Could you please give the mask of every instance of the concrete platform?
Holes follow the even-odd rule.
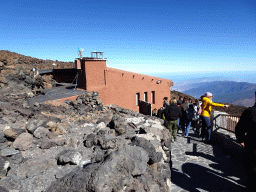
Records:
[[[75,100],[77,96],[78,96],[86,92],[85,90],[77,90],[74,84],[70,86],[62,87],[57,87],[47,90],[44,91],[45,95],[42,95],[31,98],[30,97],[27,101],[29,105],[32,105],[37,102],[38,103],[51,103],[52,100],[53,101],[58,101],[54,103],[61,102],[68,99]],[[55,102],[52,102],[53,103]]]
[[[172,155],[171,183],[171,192],[212,192],[227,191],[234,192],[244,191],[245,187],[246,177],[243,164],[240,158],[234,157],[220,145],[214,144],[206,144],[202,142],[200,137],[191,130],[188,138],[183,137],[181,133],[178,134],[177,141],[172,143],[172,149],[171,151]]]

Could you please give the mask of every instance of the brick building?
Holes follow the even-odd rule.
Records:
[[[156,77],[130,72],[107,67],[106,63],[106,59],[103,58],[103,52],[92,52],[91,57],[83,57],[75,59],[75,68],[79,70],[80,72],[78,80],[78,88],[90,91],[98,92],[104,104],[105,105],[112,104],[116,104],[121,107],[133,110],[139,112],[139,100],[142,100],[152,104],[152,109],[156,108],[158,109],[163,106],[163,98],[166,97],[170,98],[170,87],[173,86],[173,81]]]

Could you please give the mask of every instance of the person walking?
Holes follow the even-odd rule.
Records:
[[[183,103],[181,105],[182,116],[180,118],[180,123],[182,131],[182,134],[186,137],[188,137],[189,132],[192,119],[194,116],[194,109],[192,104],[189,105],[188,101],[188,97],[185,96],[183,99]]]
[[[246,183],[246,190],[244,191],[255,191],[256,175],[256,141],[255,137],[256,133],[256,103],[255,101],[255,105],[246,109],[245,109],[240,118],[240,119],[235,128],[235,133],[237,140],[237,142],[241,144],[244,149],[244,160],[245,170],[247,174],[248,178],[248,179]]]
[[[169,130],[171,135],[171,139],[172,141],[172,136],[174,141],[176,141],[176,140],[178,128],[178,118],[182,115],[180,107],[177,106],[177,101],[176,99],[172,99],[169,105],[167,105],[164,111],[164,113],[165,119],[167,123],[167,127]]]
[[[197,132],[198,132],[200,118],[199,111],[200,106],[198,98],[197,100],[196,98],[195,103],[193,103],[194,110],[194,114],[195,114],[193,119],[192,120],[192,124],[194,125],[192,125],[194,129],[195,134]]]
[[[183,98],[184,97],[180,96],[178,101],[177,102],[177,106],[181,107],[179,106],[181,105],[183,101]],[[178,118],[178,130],[182,129],[181,128],[180,123],[180,118]]]
[[[177,100],[177,105],[181,106],[179,105],[181,105],[183,101],[183,97],[181,96],[180,95],[178,102]]]
[[[202,110],[201,114],[202,124],[202,130],[201,134],[202,136],[202,140],[203,142],[205,138],[205,142],[209,144],[210,142],[211,131],[212,127],[210,119],[211,111],[212,106],[217,107],[229,107],[229,105],[226,105],[212,102],[213,94],[209,92],[206,92],[204,97],[202,97]]]

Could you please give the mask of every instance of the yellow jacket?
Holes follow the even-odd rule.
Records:
[[[202,111],[201,116],[205,116],[210,117],[211,112],[211,108],[212,106],[217,107],[224,107],[224,104],[215,103],[210,100],[209,98],[205,97],[202,98],[202,103],[201,108],[202,106]]]

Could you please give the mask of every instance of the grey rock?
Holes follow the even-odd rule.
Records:
[[[11,128],[10,126],[6,126],[3,133],[4,133],[5,137],[9,138],[10,139],[16,139],[20,134],[25,132],[25,130],[23,129]]]
[[[53,140],[49,139],[47,137],[43,138],[43,139],[40,146],[41,149],[48,149],[52,147],[56,146],[56,142]]]
[[[90,134],[86,137],[86,138],[84,142],[85,147],[91,148],[94,144],[94,142],[96,135],[92,133]]]
[[[57,163],[55,159],[33,159],[26,161],[24,164],[25,172],[27,178],[42,174],[52,167],[56,167]]]
[[[62,170],[58,171],[55,175],[55,178],[58,179],[62,178],[66,175],[73,171],[77,166],[75,165],[67,165],[69,166],[64,166]]]
[[[27,192],[40,192],[45,191],[45,189],[51,185],[51,183],[55,181],[56,180],[54,176],[55,175],[49,174],[47,175],[35,175],[34,177],[25,179],[22,183],[21,186],[22,191]]]
[[[2,186],[0,186],[0,191],[3,192],[9,192],[9,190],[8,190]]]
[[[106,156],[104,151],[99,148],[100,147],[95,147],[94,150],[94,155],[96,155],[92,157],[91,162],[93,163],[103,161],[105,156]]]
[[[108,127],[112,128],[110,129],[115,129],[116,133],[119,135],[121,135],[125,133],[125,131],[126,133],[127,123],[124,118],[117,115],[115,115],[115,117],[114,115],[108,125]]]
[[[147,163],[152,164],[153,164],[160,161],[162,159],[163,155],[161,152],[156,152],[155,147],[147,140],[143,138],[137,137],[133,137],[132,140],[132,145],[134,145],[142,147],[148,154],[149,158],[149,162]]]
[[[33,140],[33,136],[31,134],[27,133],[23,133],[17,137],[14,142],[13,145],[14,148],[20,150],[26,150],[32,147],[33,147],[32,140]]]
[[[56,135],[55,133],[50,131],[50,132],[47,133],[47,135],[49,139],[53,139],[53,138],[57,137],[57,133]]]
[[[66,140],[64,139],[66,138],[58,137],[54,137],[52,140],[55,142],[57,146],[61,146],[65,145]]]
[[[18,190],[18,192],[21,188],[21,184],[23,181],[25,179],[17,176],[8,177],[10,176],[8,176],[3,178],[0,181],[0,186],[4,186],[6,190],[7,189],[10,192],[12,190]]]
[[[6,143],[0,143],[0,150],[4,149],[8,147],[9,147],[8,142],[4,142]]]
[[[84,168],[80,168],[78,167],[68,174],[54,183],[46,190],[47,192],[68,191],[93,191],[97,192],[104,191],[121,191],[125,185],[129,185],[129,183],[135,176],[146,174],[147,168],[148,155],[141,147],[129,146],[124,146],[113,152],[101,163],[94,163],[89,165]]]
[[[0,133],[0,143],[4,143],[6,140],[6,138],[3,132],[1,130]]]
[[[5,120],[1,118],[0,119],[0,124],[5,125],[3,124],[7,124],[9,123]]]
[[[42,127],[46,127],[46,125],[47,121],[43,120],[40,120],[33,119],[29,120],[26,126],[26,128],[29,132],[33,134],[36,129],[41,126]]]
[[[0,178],[5,177],[9,169],[10,163],[11,162],[9,162],[7,157],[0,157]]]
[[[34,131],[33,135],[37,138],[42,138],[46,137],[46,136],[49,132],[49,130],[43,127],[39,127]]]
[[[6,148],[2,150],[1,151],[1,155],[4,156],[11,156],[15,154],[19,153],[19,151],[12,148]]]
[[[58,163],[63,165],[64,164],[68,164],[79,165],[82,159],[82,155],[77,151],[73,150],[66,150],[62,152],[57,156],[56,160],[57,158]]]
[[[11,163],[18,164],[22,163],[24,159],[22,155],[20,154],[22,153],[17,153],[8,158],[9,159]]]

